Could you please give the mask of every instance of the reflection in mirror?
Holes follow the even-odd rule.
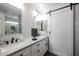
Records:
[[[12,14],[12,17],[6,16],[5,19],[5,33],[8,34],[17,33],[21,33],[20,28],[21,30],[21,24],[20,26],[21,22],[19,18],[15,16],[15,18]],[[11,15],[10,14],[10,16],[11,16]]]
[[[19,33],[19,23],[17,22],[10,21],[6,21],[5,29],[5,33],[8,34],[15,33]]]
[[[38,29],[38,34],[42,34],[40,33],[43,32],[47,33],[47,15],[42,13],[39,13],[36,9],[36,12],[34,9],[33,13],[34,23],[34,27]]]
[[[19,9],[16,7],[10,4],[6,3],[0,3],[0,12],[4,14],[3,20],[5,21],[1,23],[4,23],[4,25],[2,25],[4,29],[4,33],[6,33],[3,35],[8,34],[21,33],[21,9]],[[1,16],[1,15],[0,14],[0,16]],[[1,21],[2,21],[2,20],[1,19]]]

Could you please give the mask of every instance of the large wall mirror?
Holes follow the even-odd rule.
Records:
[[[0,16],[3,16],[3,18],[0,18],[0,22],[1,20],[0,24],[1,22],[0,27],[1,27],[0,30],[0,35],[13,34],[17,33],[21,33],[21,9],[19,9],[16,7],[10,4],[6,3],[0,3]]]
[[[37,29],[38,29],[39,32],[47,32],[47,20],[43,20],[41,21],[36,21],[36,25],[35,23]]]
[[[47,25],[48,27],[47,23],[48,25],[47,21],[46,14],[39,13],[36,9],[36,12],[34,9],[34,15],[33,13],[34,17],[34,27],[38,29],[38,34],[45,33],[47,33]]]

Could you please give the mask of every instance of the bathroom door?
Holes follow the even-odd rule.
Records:
[[[79,56],[79,4],[77,5],[75,5],[75,55],[78,56]]]
[[[70,10],[70,7],[68,7],[63,9],[62,9],[51,13],[50,27],[51,31],[51,37],[50,35],[51,38],[49,40],[49,51],[57,55],[73,55],[73,10]]]

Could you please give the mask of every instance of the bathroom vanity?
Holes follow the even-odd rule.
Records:
[[[47,52],[48,48],[48,36],[38,36],[36,41],[33,41],[32,38],[28,38],[26,39],[21,42],[17,43],[7,46],[0,48],[1,53],[0,54],[2,56],[42,56]]]
[[[38,39],[33,41],[33,39],[32,41],[33,37],[31,37],[31,31],[32,25],[31,27],[29,23],[28,25],[29,22],[26,24],[27,21],[24,20],[22,16],[24,16],[22,14],[22,10],[19,9],[15,7],[14,6],[7,3],[2,3],[4,4],[0,4],[0,56],[43,56],[46,52],[48,49],[48,36],[46,35],[41,35],[34,38],[36,38]],[[37,22],[36,23],[37,26],[33,26],[39,30],[38,32],[40,32],[37,34],[40,34],[41,31],[44,31],[43,27],[43,23],[41,26],[41,21]],[[46,25],[45,28],[47,28]],[[30,38],[27,38],[28,37]]]

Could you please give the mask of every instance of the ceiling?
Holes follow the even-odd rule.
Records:
[[[40,12],[41,13],[46,13],[50,10],[52,10],[65,6],[70,4],[68,3],[24,3],[28,5],[26,6],[29,6],[29,8],[33,8],[31,9],[36,10]],[[20,15],[21,11],[21,10],[12,5],[11,5],[7,3],[0,3],[0,11],[4,12],[5,13],[11,13],[16,15]]]
[[[12,5],[11,5],[7,3],[0,3],[0,12],[2,12],[6,14],[7,13],[8,13],[19,16],[21,12],[21,10]]]
[[[65,6],[70,4],[68,3],[26,3],[28,6],[34,10],[38,10],[39,12],[44,13],[49,12],[47,11],[52,10]]]

